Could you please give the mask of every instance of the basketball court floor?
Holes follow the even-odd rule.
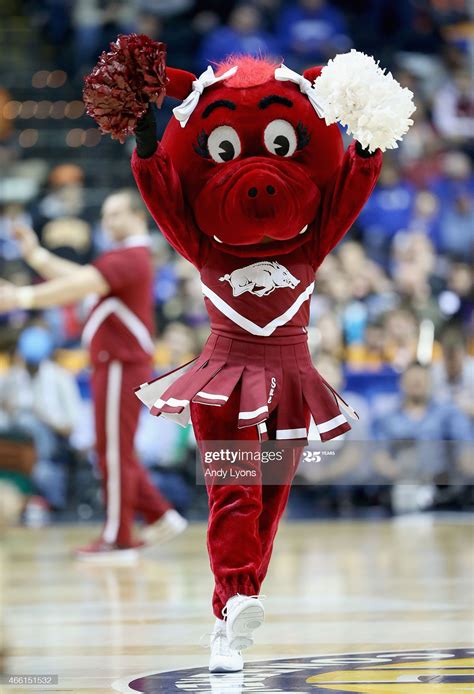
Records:
[[[205,647],[213,622],[209,602],[212,586],[205,545],[205,525],[195,524],[175,541],[145,555],[135,567],[98,567],[78,563],[71,558],[71,549],[91,538],[91,528],[83,526],[9,530],[6,540],[4,607],[7,649],[6,668],[10,675],[57,675],[58,685],[11,687],[4,683],[2,692],[112,692],[208,692],[213,694],[296,693],[443,694],[474,691],[473,606],[474,549],[472,516],[407,516],[396,521],[284,523],[277,539],[269,575],[264,586],[267,621],[257,634],[256,645],[245,652],[246,671],[232,675],[210,675],[207,670],[208,652]]]

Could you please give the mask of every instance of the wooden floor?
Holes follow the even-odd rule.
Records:
[[[383,522],[294,523],[281,526],[269,575],[264,587],[267,618],[254,647],[245,653],[248,661],[381,651],[388,652],[427,649],[438,651],[471,647],[473,642],[473,597],[474,555],[472,519],[464,517],[434,518],[426,516]],[[200,637],[212,628],[209,600],[212,584],[205,546],[205,526],[192,526],[183,536],[142,559],[136,567],[92,567],[74,562],[70,549],[95,535],[91,527],[54,527],[37,530],[16,528],[8,532],[5,544],[6,589],[3,594],[6,630],[8,674],[58,674],[60,691],[112,692],[113,681],[130,679],[139,673],[207,666],[208,651],[200,645]],[[368,685],[364,688],[318,687],[308,679],[307,689],[293,691],[339,691],[411,693],[474,691],[474,677],[467,683],[462,686],[435,684],[420,688]],[[264,691],[268,689],[235,687],[224,691]],[[35,687],[10,691],[46,691]],[[198,691],[219,691],[209,686]]]

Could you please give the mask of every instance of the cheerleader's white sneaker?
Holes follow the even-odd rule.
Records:
[[[209,672],[214,673],[238,672],[243,669],[243,659],[240,652],[229,647],[226,631],[226,623],[222,620],[217,619],[211,636],[210,643],[211,652],[209,666]]]
[[[155,522],[145,527],[142,532],[142,536],[147,546],[151,546],[161,544],[170,540],[184,531],[188,525],[188,521],[174,509],[169,509]]]
[[[229,648],[240,651],[253,645],[253,632],[263,624],[264,620],[264,608],[262,603],[258,597],[253,597],[237,594],[228,600],[223,610],[223,614],[226,619],[226,630]]]

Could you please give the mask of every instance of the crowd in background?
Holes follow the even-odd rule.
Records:
[[[366,504],[383,504],[387,483],[391,488],[387,505],[401,509],[428,508],[440,497],[460,507],[473,503],[461,481],[472,472],[467,449],[460,442],[472,440],[474,371],[472,255],[474,248],[474,98],[469,65],[472,58],[472,27],[462,0],[403,0],[388,3],[383,0],[245,0],[135,0],[131,2],[91,0],[42,0],[22,3],[22,9],[41,44],[45,62],[63,69],[80,96],[80,80],[95,62],[99,52],[121,32],[139,31],[168,44],[168,63],[200,73],[210,61],[220,61],[226,54],[244,52],[284,57],[286,65],[299,71],[353,48],[371,53],[416,95],[415,123],[399,148],[386,154],[379,184],[346,239],[319,269],[312,305],[309,339],[315,365],[361,415],[348,436],[341,443],[336,463],[319,467],[302,465],[298,479],[312,484],[295,487],[289,510],[295,515],[342,511]],[[68,505],[68,466],[78,469],[77,458],[93,461],[93,436],[87,385],[87,366],[80,348],[80,331],[88,307],[80,305],[31,314],[20,312],[0,318],[5,369],[0,374],[0,427],[23,426],[34,438],[38,456],[33,483],[53,508]],[[36,194],[19,201],[2,193],[0,220],[0,263],[3,275],[21,285],[36,280],[22,260],[10,233],[12,219],[30,222],[46,247],[84,264],[107,246],[96,207],[87,203],[91,184],[79,158],[51,166]],[[171,250],[152,226],[157,333],[156,370],[180,364],[200,350],[209,330],[196,271]],[[184,511],[193,503],[193,434],[166,421],[144,415],[136,447],[156,474],[156,479]],[[31,154],[17,145],[20,122],[3,117],[0,122],[0,161],[14,168]],[[119,153],[119,166],[127,167],[131,143]],[[12,87],[0,102],[3,113],[15,95]],[[112,190],[115,171],[103,172]],[[161,128],[170,114],[168,104],[161,113]],[[368,449],[359,442],[377,442]]]

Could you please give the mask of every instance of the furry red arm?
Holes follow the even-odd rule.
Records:
[[[369,197],[377,181],[380,172],[382,161],[382,153],[378,149],[373,156],[365,157],[357,153],[356,147],[357,143],[353,141],[346,152],[342,165],[332,188],[325,193],[316,227],[315,264],[316,269],[322,262],[328,253],[336,246],[353,224]]]
[[[179,178],[168,155],[158,142],[157,148],[153,155],[147,158],[140,158],[135,150],[132,155],[131,166],[137,185],[150,213],[166,239],[177,252],[197,267],[201,266],[200,261],[202,237],[196,228],[190,212],[184,201]]]

